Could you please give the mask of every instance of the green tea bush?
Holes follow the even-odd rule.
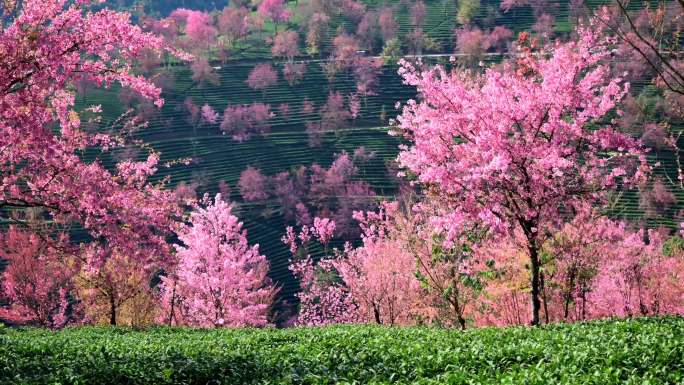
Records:
[[[138,331],[122,328],[71,328],[56,332],[34,329],[0,328],[0,384],[390,384],[684,384],[684,319],[672,317],[593,322],[532,328],[524,327],[460,331],[429,328],[396,328],[369,326],[344,326],[317,328],[242,330],[212,330],[161,328]]]

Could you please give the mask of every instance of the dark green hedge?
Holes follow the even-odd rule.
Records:
[[[365,326],[345,326],[316,329],[263,330],[201,330],[156,328],[145,331],[89,327],[69,329],[58,332],[30,329],[0,329],[0,384],[331,384],[335,383],[378,384],[382,383],[441,384],[684,384],[684,318],[653,318],[531,328],[481,329],[464,332],[425,328],[389,328]]]

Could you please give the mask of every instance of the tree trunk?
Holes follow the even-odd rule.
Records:
[[[110,325],[112,326],[116,326],[116,308],[115,299],[113,294],[110,294],[109,298],[110,308]]]
[[[176,282],[174,279],[174,282],[171,300],[171,304],[169,316],[168,321],[168,326],[171,326],[173,321],[175,308],[176,294]]]
[[[541,272],[540,277],[541,289],[543,302],[545,321],[546,324],[549,324],[549,319],[548,304],[546,291],[545,284],[544,274],[542,273]]]
[[[373,307],[374,317],[377,324],[382,324],[382,321],[380,316],[380,312],[377,305],[374,302]]]
[[[531,326],[540,326],[540,310],[541,306],[540,299],[540,264],[538,252],[538,247],[535,240],[528,238],[528,248],[531,264],[531,280],[532,318]]]

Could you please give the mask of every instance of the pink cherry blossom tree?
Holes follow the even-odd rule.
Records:
[[[424,27],[425,19],[427,11],[427,7],[424,1],[418,0],[412,5],[410,9],[411,23],[414,27]]]
[[[213,125],[218,123],[220,116],[209,104],[206,104],[202,106],[201,111],[202,121],[208,124]]]
[[[398,24],[395,17],[393,8],[386,6],[380,9],[378,15],[378,25],[379,23],[382,38],[385,43],[390,40],[396,37],[398,29]]]
[[[221,130],[226,134],[230,135],[235,140],[241,142],[248,140],[255,134],[263,135],[269,132],[271,127],[268,121],[274,116],[270,109],[270,105],[256,102],[250,105],[227,106],[223,114],[223,119],[220,126]]]
[[[263,63],[255,66],[248,76],[246,82],[250,88],[257,90],[264,90],[278,82],[278,75],[272,65],[268,63]]]
[[[201,87],[206,83],[216,86],[220,85],[220,78],[208,61],[205,57],[199,57],[191,64],[192,80],[198,84]]]
[[[163,183],[154,183],[149,179],[157,171],[159,155],[152,152],[141,162],[125,160],[112,167],[104,167],[100,160],[109,151],[132,145],[126,138],[129,131],[141,126],[141,122],[126,116],[96,133],[86,131],[81,118],[100,114],[102,108],[95,105],[80,113],[74,109],[75,97],[71,85],[78,80],[85,80],[104,87],[117,83],[151,101],[158,107],[162,106],[161,90],[148,80],[130,71],[131,65],[143,55],[169,53],[185,59],[191,58],[170,47],[162,38],[146,32],[130,23],[130,14],[90,6],[95,2],[85,1],[72,2],[28,0],[3,8],[0,50],[3,54],[3,65],[0,69],[0,128],[2,132],[0,161],[3,177],[0,198],[4,220],[14,222],[7,212],[34,208],[43,210],[42,219],[60,225],[80,224],[88,238],[63,257],[70,260],[79,257],[79,249],[97,248],[100,252],[83,259],[82,269],[95,270],[101,268],[115,251],[129,256],[145,266],[160,266],[170,259],[170,251],[166,239],[180,213],[173,192],[163,189]],[[83,156],[87,149],[90,154],[87,158]]]
[[[351,296],[359,306],[359,312],[364,321],[390,325],[413,325],[420,319],[427,320],[425,309],[429,307],[425,292],[416,276],[416,261],[413,255],[399,239],[394,238],[386,226],[387,214],[391,215],[396,208],[395,204],[385,204],[378,213],[373,212],[365,213],[356,211],[355,216],[364,230],[362,235],[363,245],[354,249],[348,248],[343,256],[333,262]]]
[[[249,10],[244,7],[225,7],[222,12],[218,17],[217,26],[218,24],[218,31],[228,39],[230,45],[234,44],[237,41],[247,36],[249,31],[248,16],[249,18]]]
[[[282,70],[283,76],[290,86],[292,86],[296,84],[303,79],[306,71],[306,65],[303,63],[285,63]]]
[[[319,218],[314,218],[319,224],[318,231],[315,227],[303,226],[298,235],[292,227],[288,227],[282,241],[289,246],[293,256],[289,268],[299,281],[300,291],[297,295],[300,302],[296,324],[307,326],[320,326],[343,323],[354,323],[359,321],[358,308],[354,302],[348,290],[336,276],[336,271],[331,257],[325,256],[316,262],[309,253],[310,243],[317,240],[324,245],[324,250],[328,250],[327,242],[329,241],[328,235],[334,231],[334,222],[326,222],[324,226]]]
[[[78,266],[74,261],[63,258],[59,250],[60,244],[64,246],[66,238],[48,241],[33,233],[11,226],[7,232],[3,233],[0,242],[0,258],[9,263],[0,277],[2,292],[0,297],[10,303],[8,308],[0,308],[0,318],[18,324],[29,324],[56,329],[78,320],[78,312],[75,305],[73,277],[78,271]]]
[[[264,200],[268,198],[267,186],[268,182],[267,177],[263,175],[259,169],[249,166],[241,173],[238,185],[241,195],[246,202]]]
[[[279,57],[286,58],[288,62],[292,62],[293,58],[299,54],[299,37],[296,31],[286,30],[278,33],[274,39],[272,50],[273,57]]]
[[[314,56],[320,53],[321,46],[327,35],[330,18],[327,14],[320,12],[316,12],[307,20],[306,45],[308,54]]]
[[[416,85],[423,100],[408,102],[396,124],[411,144],[403,148],[399,156],[400,163],[418,176],[420,182],[432,185],[430,189],[451,205],[449,209],[434,222],[453,237],[469,222],[484,222],[493,234],[503,234],[518,230],[523,233],[531,268],[532,325],[540,324],[540,249],[546,229],[555,226],[567,208],[584,202],[600,200],[605,192],[640,181],[648,170],[645,158],[639,147],[638,141],[608,125],[602,124],[607,113],[615,108],[627,90],[621,78],[610,78],[606,60],[609,54],[590,29],[580,29],[578,41],[548,48],[548,56],[522,55],[516,66],[509,64],[498,70],[491,69],[474,78],[459,72],[449,73],[439,67],[420,73],[404,62],[401,72],[407,84]],[[598,124],[597,129],[587,129],[592,124]]]
[[[259,254],[258,245],[250,246],[247,240],[247,234],[238,218],[231,213],[231,206],[222,200],[219,193],[212,202],[206,195],[203,201],[204,207],[198,207],[190,216],[189,224],[182,227],[178,232],[178,237],[182,245],[176,245],[178,265],[171,275],[163,278],[161,285],[161,298],[164,311],[163,317],[169,325],[183,325],[201,327],[238,327],[251,326],[262,327],[268,325],[268,313],[277,290],[271,283],[268,277],[269,264],[265,256]]]
[[[291,15],[289,11],[285,9],[285,0],[263,0],[258,7],[257,11],[262,17],[266,18],[270,18],[273,22],[275,26],[275,31],[277,34],[278,25],[279,23],[286,22],[290,19]]]

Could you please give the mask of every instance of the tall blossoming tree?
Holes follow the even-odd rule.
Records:
[[[517,64],[507,63],[502,70],[488,69],[483,75],[472,75],[466,72],[448,72],[439,66],[420,73],[406,62],[400,71],[407,84],[416,86],[422,99],[408,102],[396,124],[411,144],[402,148],[398,160],[435,194],[450,204],[450,208],[435,218],[435,224],[449,234],[447,241],[460,233],[466,223],[483,222],[492,234],[509,234],[516,230],[523,232],[531,269],[532,325],[540,323],[540,248],[547,229],[556,225],[568,208],[581,203],[600,200],[605,192],[630,184],[642,178],[648,167],[638,141],[612,127],[607,115],[618,106],[628,87],[620,78],[610,78],[606,60],[609,53],[589,28],[578,30],[579,38],[576,42],[557,44],[538,54],[523,49]]]
[[[179,212],[173,193],[148,180],[158,167],[159,155],[151,152],[144,162],[123,161],[111,170],[104,167],[96,154],[94,160],[86,160],[81,156],[87,150],[107,151],[128,145],[125,135],[118,135],[115,127],[124,126],[124,132],[133,127],[133,123],[121,120],[109,130],[110,134],[86,132],[82,127],[82,118],[89,117],[93,123],[98,123],[99,105],[80,112],[75,111],[73,85],[82,80],[106,87],[118,83],[160,106],[164,103],[160,96],[161,90],[143,77],[130,73],[131,63],[150,53],[177,52],[167,46],[162,39],[131,24],[129,14],[106,9],[92,10],[91,1],[41,0],[28,0],[21,2],[4,2],[0,9],[3,28],[0,37],[0,110],[3,114],[0,118],[0,168],[3,178],[0,184],[0,203],[3,219],[22,225],[22,221],[9,214],[16,209],[35,208],[43,210],[43,218],[59,225],[77,223],[86,231],[97,253],[81,254],[78,247],[65,248],[72,255],[78,255],[87,269],[100,269],[115,251],[136,258],[146,268],[153,269],[168,262],[170,254],[166,239]]]
[[[277,290],[271,283],[267,275],[269,267],[266,257],[260,254],[258,245],[250,246],[247,241],[247,234],[238,218],[231,213],[231,207],[218,193],[213,202],[206,195],[203,202],[205,207],[199,208],[191,214],[189,225],[182,227],[177,234],[183,245],[176,245],[179,261],[175,272],[162,280],[162,301],[165,312],[164,316],[167,323],[204,327],[223,327],[264,326],[268,324],[267,315]]]

